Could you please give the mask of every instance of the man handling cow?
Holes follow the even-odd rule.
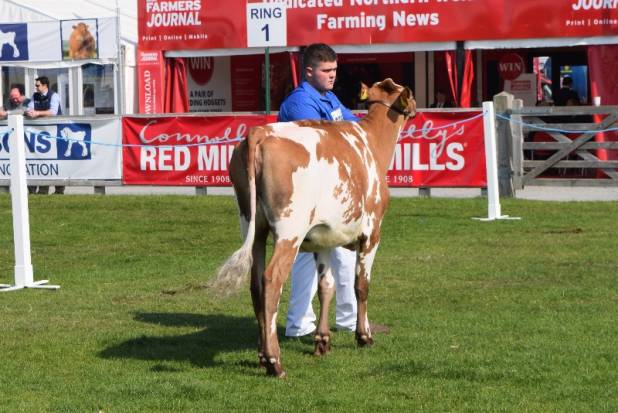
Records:
[[[311,44],[305,50],[303,55],[304,79],[301,85],[289,94],[281,105],[278,118],[280,122],[303,120],[357,121],[358,119],[343,105],[332,91],[336,79],[337,59],[335,51],[326,44]],[[286,336],[297,337],[313,333],[316,328],[316,315],[312,306],[312,300],[317,291],[317,271],[313,253],[300,252],[295,260],[291,274],[291,291],[286,324]],[[331,266],[336,285],[336,327],[343,330],[356,331],[357,305],[354,288],[355,276],[356,252],[338,246],[331,251]]]

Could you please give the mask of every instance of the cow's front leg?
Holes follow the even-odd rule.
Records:
[[[318,294],[320,302],[320,312],[319,323],[314,338],[315,345],[314,354],[319,356],[330,352],[330,333],[328,319],[329,307],[335,292],[334,279],[331,268],[330,255],[330,250],[325,250],[315,254],[316,264],[318,279]]]
[[[379,233],[361,241],[358,253],[357,260],[355,284],[355,291],[357,299],[357,312],[356,339],[359,346],[369,346],[373,344],[373,340],[367,313],[367,306],[369,285],[371,274],[371,270],[379,242]]]
[[[280,297],[282,290],[283,284],[289,275],[298,247],[295,243],[295,240],[276,240],[274,248],[273,255],[264,274],[263,281],[262,301],[264,310],[264,322],[263,326],[264,348],[264,355],[266,362],[267,374],[279,377],[284,377],[285,373],[282,366],[280,356],[280,349],[277,334],[277,314]]]

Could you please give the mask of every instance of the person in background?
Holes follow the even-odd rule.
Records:
[[[558,91],[554,97],[555,106],[567,106],[567,104],[576,106],[580,104],[580,99],[578,94],[573,88],[573,79],[569,76],[565,76],[562,81],[562,87]]]
[[[25,116],[33,119],[37,118],[61,115],[60,98],[59,94],[50,90],[49,87],[49,80],[46,76],[42,76],[35,79],[35,86],[36,90],[28,106]],[[37,192],[35,187],[29,187],[29,191],[32,193],[43,194],[49,194],[49,186],[39,186]],[[56,186],[54,194],[64,194],[65,188],[64,186]]]
[[[24,89],[24,85],[15,84],[10,87],[8,100],[4,106],[0,108],[0,117],[4,118],[4,117],[8,116],[9,112],[22,111],[18,114],[22,114],[27,109],[30,99],[25,96]]]
[[[447,97],[445,92],[442,90],[438,89],[436,92],[435,97],[435,101],[429,106],[432,108],[449,108],[453,106],[447,101]]]
[[[337,57],[335,51],[326,44],[313,44],[306,47],[303,55],[304,81],[285,98],[280,107],[278,121],[282,122],[298,120],[306,120],[355,121],[359,120],[344,106],[332,91],[335,83],[337,68]],[[317,271],[314,258],[312,253],[299,253],[293,265],[291,277],[291,290],[286,325],[286,337],[300,337],[314,332],[316,328],[316,315],[312,307],[312,300],[317,291]],[[351,331],[356,330],[357,306],[354,287],[355,279],[356,252],[341,247],[331,250],[331,266],[336,285],[336,328]]]
[[[17,114],[22,114],[26,110],[29,103],[30,99],[26,98],[24,90],[24,86],[20,84],[14,84],[10,86],[8,99],[2,108],[0,106],[0,119],[6,118],[10,113]],[[10,188],[9,186],[2,186],[0,189],[1,192],[9,192]]]

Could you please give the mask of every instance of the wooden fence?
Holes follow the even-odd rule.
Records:
[[[501,182],[501,195],[512,195],[514,191],[528,185],[575,186],[618,186],[618,106],[584,106],[556,107],[552,106],[522,107],[521,102],[505,95],[498,95],[494,100],[496,104],[499,156],[499,174]],[[616,131],[601,133],[597,132],[616,127]]]

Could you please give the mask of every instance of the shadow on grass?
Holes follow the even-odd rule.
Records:
[[[200,367],[211,367],[224,364],[223,362],[214,360],[219,353],[227,353],[252,349],[257,349],[257,323],[253,317],[236,317],[220,314],[204,315],[184,313],[136,313],[134,319],[139,322],[151,323],[169,327],[193,327],[199,330],[193,333],[179,335],[145,336],[128,340],[109,347],[99,353],[99,357],[113,359],[128,359],[189,362],[193,365]],[[155,371],[172,371],[166,366],[155,366]],[[257,367],[257,355],[255,365]]]
[[[504,382],[511,379],[506,373],[482,366],[460,366],[437,362],[433,365],[413,361],[408,363],[403,363],[399,362],[395,363],[382,363],[370,374],[382,375],[386,372],[394,376],[409,377],[421,377],[431,379],[471,382],[486,383]]]

